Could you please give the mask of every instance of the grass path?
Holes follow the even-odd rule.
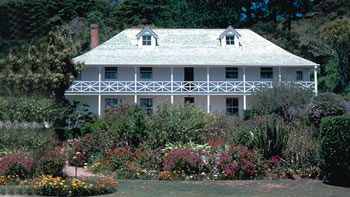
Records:
[[[279,196],[288,197],[305,197],[309,196],[314,197],[346,197],[350,196],[350,188],[339,187],[327,185],[319,181],[311,180],[300,180],[296,181],[288,180],[275,180],[277,181],[265,180],[239,181],[215,181],[193,182],[178,182],[156,181],[150,181],[120,180],[119,191],[117,194],[109,195],[107,196],[134,197],[165,197],[169,196],[178,197],[200,197],[204,196],[209,197],[227,197],[231,196],[240,197],[281,197]]]

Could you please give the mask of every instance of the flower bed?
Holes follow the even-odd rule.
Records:
[[[10,154],[0,158],[0,176],[16,176],[20,178],[26,178],[30,174],[33,163],[33,159],[27,156],[23,153],[18,152],[20,153],[16,153]]]
[[[116,191],[117,182],[113,178],[107,177],[100,177],[78,178],[66,178],[66,179],[59,177],[45,176],[41,176],[31,180],[26,180],[26,185],[34,187],[35,194],[39,195],[50,196],[82,196],[99,195],[112,193]]]

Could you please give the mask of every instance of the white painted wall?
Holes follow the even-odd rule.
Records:
[[[310,81],[310,76],[313,72],[313,68],[307,67],[283,67],[281,69],[282,81],[295,81],[296,77],[296,71],[303,71],[303,81]],[[243,81],[243,67],[238,67],[238,71],[239,79],[226,79],[225,74],[225,67],[212,67],[209,69],[210,77],[211,81]],[[170,77],[171,71],[170,67],[153,67],[153,79],[140,79],[140,69],[138,66],[137,71],[139,81],[170,81]],[[134,67],[118,67],[117,80],[120,81],[134,81]],[[271,81],[268,79],[260,79],[260,67],[246,67],[246,81],[255,81],[266,80]],[[82,71],[82,80],[89,81],[98,81],[98,67],[89,67]],[[207,67],[194,67],[194,81],[207,81]],[[174,67],[174,81],[184,81],[184,67]],[[278,67],[273,67],[273,80],[278,81],[278,77],[279,71]],[[106,80],[104,77],[104,68],[101,68],[102,80]]]

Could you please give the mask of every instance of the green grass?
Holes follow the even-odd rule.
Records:
[[[239,181],[215,181],[193,182],[178,182],[156,181],[142,181],[120,180],[119,191],[117,194],[109,195],[107,196],[136,197],[140,196],[145,197],[152,197],[156,196],[159,197],[165,196],[180,197],[184,196],[197,197],[203,196],[212,197],[222,197],[233,196],[238,197],[242,196],[247,197],[251,196],[268,197],[278,197],[282,196],[287,197],[296,197],[303,196],[320,197],[337,196],[335,197],[349,196],[350,188],[338,187],[324,184],[320,181],[308,180],[300,180],[296,181],[290,180],[273,180],[275,181],[265,180]]]
[[[232,197],[296,197],[348,197],[350,193],[350,188],[327,185],[319,181],[311,180],[262,180],[240,181],[197,181],[193,182],[165,181],[149,181],[127,180],[121,180],[119,183],[119,188],[117,193],[106,195],[102,195],[99,197],[169,197],[167,196],[176,197]],[[13,190],[18,192],[18,188],[11,189],[11,186],[0,186],[0,197],[2,190],[7,189],[6,191]],[[33,197],[36,195],[10,195],[13,197]]]

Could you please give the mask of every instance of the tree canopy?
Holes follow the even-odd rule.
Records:
[[[75,51],[76,55],[89,49],[89,28],[91,23],[99,23],[101,40],[102,42],[126,28],[146,25],[164,28],[225,28],[231,25],[236,28],[250,28],[288,51],[321,64],[320,71],[320,88],[324,91],[333,91],[340,92],[346,89],[348,85],[349,74],[348,70],[349,59],[339,53],[339,48],[331,41],[337,38],[326,36],[337,32],[330,32],[338,30],[346,34],[347,29],[340,30],[338,19],[346,21],[350,18],[350,1],[346,0],[214,0],[59,0],[37,0],[33,1],[19,0],[2,0],[0,4],[0,69],[6,65],[5,60],[11,49],[25,45],[30,45],[31,51],[40,50],[41,43],[45,43],[49,32],[63,26],[72,33],[73,44],[82,46],[82,51]],[[33,64],[32,60],[23,60],[29,65]],[[338,36],[340,43],[346,43]],[[334,29],[328,27],[333,26],[338,26]]]

